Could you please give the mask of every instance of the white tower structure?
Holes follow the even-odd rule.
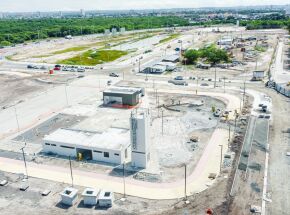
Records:
[[[148,110],[145,109],[141,111],[140,110],[136,110],[136,112],[132,112],[131,115],[130,119],[131,137],[131,162],[132,166],[143,168],[146,168],[150,159],[150,118]]]

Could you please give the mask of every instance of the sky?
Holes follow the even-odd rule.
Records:
[[[282,4],[289,4],[289,0],[232,0],[0,0],[0,12],[23,12],[46,11],[57,11],[78,10],[82,9],[87,10],[115,10],[138,9],[152,9],[175,8],[186,8],[209,7],[238,6],[270,5],[273,4],[277,5]]]

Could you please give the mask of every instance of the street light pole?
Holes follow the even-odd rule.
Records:
[[[71,160],[71,156],[69,156],[69,160],[70,170],[71,177],[72,187],[74,186],[73,182],[73,178],[72,167]]]
[[[18,130],[19,133],[20,131],[20,129],[18,117],[16,107],[15,105],[14,110],[16,119]]]
[[[67,88],[67,84],[66,82],[65,89],[66,101],[67,107],[69,104],[68,103],[68,99]]]
[[[25,146],[21,148],[23,157],[23,159],[25,167],[26,175],[26,179],[28,179],[28,174],[26,160],[24,150]],[[26,146],[26,143],[25,144]]]
[[[184,177],[185,181],[184,180],[185,183],[185,188],[184,192],[185,200],[187,199],[187,166],[185,163],[184,167],[185,175],[185,179]]]
[[[164,126],[163,113],[164,111],[165,110],[161,109],[162,119],[162,137],[164,133],[164,128],[163,130]]]
[[[228,123],[229,127],[229,131],[228,144],[228,150],[230,147],[230,142],[231,134],[230,136],[231,130],[231,126],[229,121]]]
[[[220,161],[220,174],[222,170],[222,159],[223,149],[223,145],[219,145],[221,148]]]
[[[124,194],[123,192],[123,198],[127,197],[126,196],[125,187],[125,163],[123,163],[123,190]]]
[[[214,65],[215,67],[215,74],[214,79],[215,77],[214,84],[214,88],[216,88],[216,78],[217,74],[216,76],[217,72],[216,65]]]

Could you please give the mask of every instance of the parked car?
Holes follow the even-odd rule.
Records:
[[[57,71],[61,70],[61,67],[55,67],[54,70]]]
[[[85,72],[85,69],[83,68],[79,68],[78,67],[77,72]]]
[[[27,65],[28,70],[29,69],[33,69],[33,65]]]
[[[176,80],[184,80],[183,76],[177,76],[173,79]]]
[[[114,77],[119,77],[119,75],[113,72],[109,74],[109,76]]]
[[[41,70],[45,70],[48,69],[44,66],[41,66],[40,68]]]
[[[209,86],[209,84],[205,83],[201,83],[200,87],[201,86]]]
[[[169,80],[168,83],[173,83],[171,84],[177,85],[188,86],[188,83],[186,81],[182,80]]]

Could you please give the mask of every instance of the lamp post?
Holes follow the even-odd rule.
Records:
[[[16,107],[15,105],[14,110],[15,116],[17,124],[18,132],[20,132],[20,129],[18,117]]]
[[[221,149],[220,158],[220,174],[222,170],[222,159],[223,149],[223,145],[218,145],[222,148],[219,149]]]
[[[24,149],[26,147],[26,143],[25,141],[25,146],[24,147],[21,148],[23,157],[24,165],[25,167],[26,177],[24,178],[28,179],[28,174],[26,160],[25,156]]]

